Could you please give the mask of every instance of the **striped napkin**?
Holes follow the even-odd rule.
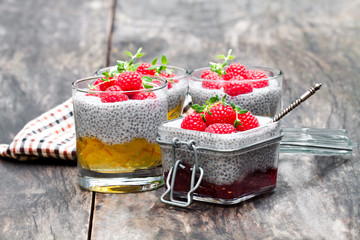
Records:
[[[76,160],[76,142],[74,121],[73,114],[73,104],[72,99],[68,99],[68,100],[45,113],[26,124],[22,130],[16,135],[13,141],[9,145],[5,144],[0,144],[0,156],[3,157],[13,158],[19,160],[27,160],[36,159],[40,157],[57,158],[67,160]]]

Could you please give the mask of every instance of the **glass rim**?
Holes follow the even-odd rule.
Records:
[[[100,78],[100,76],[93,76],[89,77],[78,79],[73,82],[72,83],[72,89],[79,92],[96,94],[113,93],[120,93],[129,94],[143,92],[152,92],[160,90],[166,88],[167,90],[168,82],[165,78],[163,78],[156,76],[150,76],[148,77],[155,78],[157,79],[155,80],[159,80],[163,83],[160,86],[152,88],[147,89],[143,89],[126,91],[120,90],[122,91],[98,91],[87,89],[77,87],[76,84],[83,82],[92,80]],[[145,75],[143,76],[147,76],[149,75]]]
[[[275,76],[259,79],[243,79],[246,81],[251,81],[270,80],[268,81],[276,80],[282,77],[283,76],[283,72],[279,69],[267,67],[260,66],[246,65],[245,66],[246,69],[249,68],[248,70],[256,70],[254,69],[262,70],[274,73],[276,75]],[[193,80],[201,82],[204,81],[209,81],[214,82],[214,81],[218,82],[222,82],[237,81],[235,80],[224,80],[220,79],[218,80],[204,79],[200,77],[193,76],[193,74],[194,72],[203,71],[207,69],[210,69],[210,67],[204,67],[202,68],[198,68],[193,70],[189,72],[189,77]],[[226,68],[228,67],[227,65]]]
[[[183,68],[170,65],[167,65],[168,68],[172,68],[178,70],[182,72],[182,74],[172,78],[170,79],[178,79],[186,77],[190,74],[189,73],[186,69]],[[106,70],[116,66],[117,65],[112,65],[114,66],[111,66],[103,68],[96,70],[94,74],[99,76],[101,75],[100,71]],[[159,66],[159,64],[155,64],[155,66]],[[166,79],[165,77],[164,79]]]

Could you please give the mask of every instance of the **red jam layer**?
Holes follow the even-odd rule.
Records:
[[[253,193],[263,188],[271,186],[275,186],[277,178],[277,168],[268,168],[265,172],[259,171],[255,171],[247,175],[244,179],[236,181],[231,184],[225,185],[218,185],[202,180],[199,188],[195,191],[195,195],[202,197],[209,197],[217,199],[234,199],[250,193]],[[175,181],[174,192],[182,193],[186,193],[189,191],[191,178],[191,172],[189,166],[186,166],[185,169],[178,168]],[[165,171],[165,180],[167,179],[168,171]]]

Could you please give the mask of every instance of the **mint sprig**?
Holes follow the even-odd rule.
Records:
[[[156,66],[156,65],[158,58],[156,57],[152,60],[151,65],[153,65],[146,69],[149,70],[154,70],[156,71],[155,75],[159,75],[158,76],[164,71],[169,74],[172,74],[173,70],[174,69],[169,69],[167,65],[169,64],[169,62],[164,54],[163,56],[162,54],[161,61],[161,65]]]
[[[134,60],[135,62],[136,58],[141,58],[145,54],[141,52],[143,48],[139,48],[135,54],[130,53],[132,52],[126,51],[125,54],[131,57],[130,61],[129,62],[125,61],[117,61],[117,70],[112,72],[114,74],[123,73],[121,72],[130,71],[136,71],[138,67],[139,67],[141,63],[138,63],[134,64]]]
[[[147,76],[143,76],[142,79],[143,85],[145,89],[149,89],[155,87],[151,84],[153,80],[152,78]]]
[[[222,59],[224,59],[224,61],[223,63],[219,63],[209,62],[210,66],[210,70],[218,74],[220,77],[226,74],[225,68],[229,60],[231,60],[235,58],[236,57],[231,55],[232,49],[230,49],[227,54],[227,56],[223,55],[218,55],[217,58]]]

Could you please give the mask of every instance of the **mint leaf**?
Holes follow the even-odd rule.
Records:
[[[190,107],[193,109],[198,113],[202,113],[203,111],[206,107],[207,106],[201,106],[197,104],[195,104]]]
[[[153,70],[158,68],[155,66],[151,66],[146,69],[148,70]]]
[[[155,65],[157,61],[157,57],[156,57],[152,60],[151,64],[154,65]]]
[[[210,100],[211,105],[212,104],[218,101],[218,98],[216,97],[211,97]]]
[[[145,83],[143,83],[144,88],[147,89],[153,88],[153,86]]]
[[[203,114],[201,114],[202,119],[204,122],[205,124],[206,122],[205,115]]]
[[[235,129],[238,125],[242,125],[240,121],[241,120],[236,119],[234,123],[234,125]]]
[[[244,114],[248,112],[248,110],[244,109],[240,111],[239,110],[239,114]]]
[[[128,51],[125,51],[125,54],[131,57],[133,57],[132,53]]]
[[[165,55],[162,55],[161,62],[164,66],[165,65],[168,63],[167,59]]]
[[[145,76],[141,78],[143,79],[142,80],[146,82],[152,82],[153,79],[151,77]]]

